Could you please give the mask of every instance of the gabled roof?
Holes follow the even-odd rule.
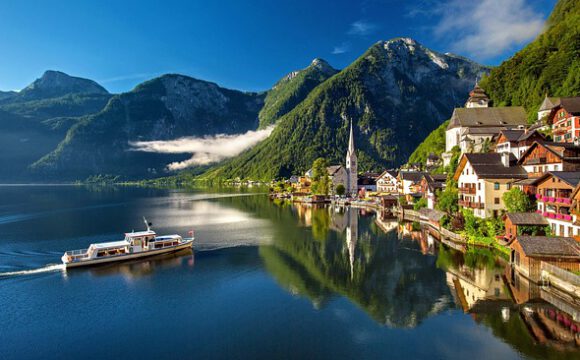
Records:
[[[447,128],[447,130],[459,127],[514,127],[527,125],[527,117],[523,107],[490,107],[488,108],[456,108],[453,113],[451,120]]]
[[[382,178],[386,176],[387,175],[396,179],[398,175],[398,171],[394,170],[387,170],[382,173],[381,173],[377,179],[377,180]]]
[[[546,96],[541,105],[539,109],[539,111],[544,111],[551,110],[555,107],[560,104],[560,98],[556,97],[548,97]]]
[[[427,174],[426,172],[412,171],[402,171],[398,173],[401,178],[401,180],[406,180],[410,181],[417,182],[421,181],[423,175]]]
[[[572,237],[557,237],[535,236],[518,236],[516,240],[521,246],[526,256],[531,257],[557,257],[577,259],[580,260],[580,246]]]
[[[559,158],[571,162],[580,162],[580,147],[572,143],[541,142],[535,141],[521,156],[517,164],[522,164],[526,158],[536,147],[541,146],[545,148]],[[576,156],[566,156],[565,152],[566,150],[574,152]]]
[[[576,114],[580,114],[580,97],[566,97],[564,98],[560,98],[560,103],[555,107],[561,107],[565,109],[567,113]]]
[[[569,185],[574,188],[577,186],[580,181],[580,171],[550,171],[535,180],[533,184],[538,185],[543,182],[547,179],[554,177],[563,181]]]
[[[436,190],[445,188],[446,185],[447,175],[443,174],[426,174],[422,177],[426,180],[427,186],[431,192],[435,192]]]
[[[536,130],[513,129],[500,130],[500,134],[504,136],[509,142],[518,142],[526,140],[534,135],[539,136],[543,139],[545,139],[544,135]]]
[[[327,169],[328,175],[331,176],[335,175],[342,167],[342,165],[331,165],[333,166],[328,166]]]
[[[517,160],[513,154],[509,152],[509,167],[504,166],[501,160],[502,154],[496,153],[464,153],[454,176],[457,181],[467,162],[472,166],[476,175],[482,179],[523,179],[527,178],[527,173],[523,167],[515,164]]]
[[[506,216],[515,225],[549,225],[548,221],[539,213],[507,213]]]

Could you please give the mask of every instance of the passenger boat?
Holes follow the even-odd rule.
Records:
[[[130,260],[150,256],[170,253],[178,251],[183,249],[192,248],[194,238],[192,229],[190,238],[184,238],[179,235],[167,235],[159,236],[150,228],[151,224],[144,217],[144,221],[147,227],[147,231],[125,233],[125,239],[120,241],[92,244],[86,249],[69,251],[65,252],[61,259],[66,268],[94,265],[112,262]]]

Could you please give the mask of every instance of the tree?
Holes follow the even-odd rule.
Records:
[[[413,208],[417,211],[428,206],[427,200],[423,197],[417,201],[414,205]]]
[[[312,173],[312,190],[314,194],[321,195],[328,195],[330,188],[330,180],[328,174],[327,167],[327,163],[326,159],[322,158],[318,158],[313,162]]]
[[[335,192],[337,195],[342,196],[346,193],[346,189],[344,185],[342,184],[338,184],[336,187]]]
[[[515,187],[503,194],[502,198],[506,208],[508,212],[512,213],[517,212],[530,212],[534,210],[534,205],[530,199],[530,197],[517,187]]]
[[[437,202],[436,207],[437,209],[445,212],[450,215],[456,213],[458,210],[458,190],[456,184],[453,180],[447,182],[445,190],[437,192]]]

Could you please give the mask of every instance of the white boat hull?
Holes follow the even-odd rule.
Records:
[[[131,260],[146,257],[170,253],[182,250],[193,247],[193,240],[187,240],[177,245],[163,248],[159,249],[149,250],[139,252],[106,257],[96,259],[92,259],[84,260],[73,262],[67,262],[63,261],[65,268],[73,268],[85,266],[92,266],[101,264]]]

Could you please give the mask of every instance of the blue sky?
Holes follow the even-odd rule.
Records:
[[[37,0],[5,0],[0,3],[0,90],[21,89],[48,69],[59,70],[72,75],[90,78],[99,82],[112,92],[128,91],[138,83],[164,73],[179,73],[214,82],[227,87],[245,90],[266,90],[287,72],[307,66],[313,58],[321,57],[337,68],[344,68],[375,42],[401,36],[410,37],[437,51],[458,53],[488,65],[497,65],[535,37],[557,0],[411,0],[311,1],[213,0],[201,1],[151,0],[129,1]]]

